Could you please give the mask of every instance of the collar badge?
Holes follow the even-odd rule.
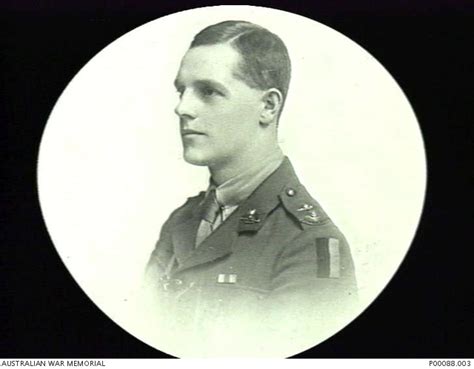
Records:
[[[255,209],[251,209],[243,216],[239,219],[245,224],[255,224],[260,222],[261,220]]]

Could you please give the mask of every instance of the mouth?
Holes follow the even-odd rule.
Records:
[[[181,134],[184,138],[184,136],[201,135],[206,135],[202,132],[197,131],[190,129],[183,129],[181,130]]]

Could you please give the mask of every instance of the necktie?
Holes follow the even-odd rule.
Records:
[[[195,247],[198,247],[200,243],[206,239],[214,230],[214,224],[217,218],[220,213],[220,207],[217,201],[215,191],[213,188],[208,194],[201,205],[201,217],[202,219],[200,224],[198,230],[196,237]]]

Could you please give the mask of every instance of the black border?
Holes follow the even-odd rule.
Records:
[[[397,80],[412,103],[424,136],[428,161],[428,188],[424,213],[410,252],[387,289],[359,318],[331,339],[295,357],[355,358],[362,357],[393,358],[473,357],[473,309],[468,300],[473,295],[470,250],[472,243],[470,232],[472,213],[465,196],[472,192],[468,174],[472,173],[472,160],[469,155],[473,140],[472,117],[466,111],[473,103],[471,87],[466,78],[472,75],[472,61],[468,52],[472,47],[474,6],[468,2],[445,1],[417,2],[399,1],[342,3],[329,1],[309,4],[301,2],[255,3],[294,12],[317,20],[347,35],[375,56]],[[0,345],[0,357],[38,358],[42,357],[137,358],[169,357],[135,339],[112,322],[85,296],[66,270],[53,247],[42,220],[36,193],[36,159],[41,135],[52,107],[67,83],[87,61],[112,41],[136,27],[161,16],[182,10],[214,3],[195,2],[165,3],[121,0],[114,2],[3,2],[0,6],[1,41],[2,135],[2,224],[1,305],[2,331]]]

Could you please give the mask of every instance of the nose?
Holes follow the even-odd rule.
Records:
[[[182,94],[180,98],[179,102],[175,108],[175,113],[181,118],[193,119],[196,118],[197,106],[197,102],[190,91],[186,89]]]

